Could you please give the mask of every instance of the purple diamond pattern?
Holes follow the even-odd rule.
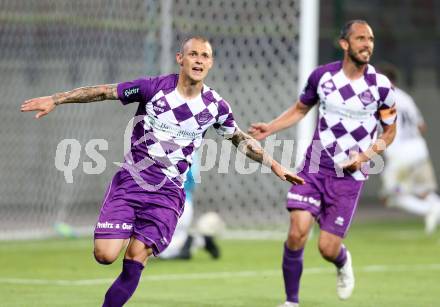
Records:
[[[341,95],[344,100],[347,100],[356,95],[353,89],[350,84],[346,84],[346,85],[340,88],[339,91]]]
[[[339,122],[339,123],[329,129],[333,132],[334,135],[337,139],[348,133],[347,131],[341,122]]]
[[[368,132],[363,126],[359,126],[357,129],[349,133],[353,136],[356,141],[359,141],[366,137],[366,136],[370,134]]]
[[[174,114],[174,115],[178,121],[178,122],[187,120],[188,119],[194,116],[194,115],[191,111],[191,110],[186,103],[181,105],[176,108],[172,109],[172,111]]]
[[[393,107],[394,101],[391,84],[383,75],[377,74],[373,66],[369,65],[363,77],[356,80],[349,80],[342,70],[342,62],[337,62],[322,66],[313,72],[309,79],[313,81],[313,85],[305,95],[310,98],[317,94],[321,104],[319,108],[319,119],[316,132],[319,140],[323,146],[327,144],[325,152],[331,159],[321,159],[320,165],[328,169],[346,160],[349,156],[349,150],[355,148],[362,152],[368,149],[377,131],[378,110],[383,108],[387,109]],[[358,171],[351,174],[357,180],[366,179],[366,175]]]
[[[147,150],[147,154],[169,179],[174,182],[183,183],[191,161],[193,152],[201,146],[203,136],[209,127],[215,125],[225,133],[233,133],[235,129],[235,122],[228,103],[223,100],[218,94],[209,88],[205,87],[201,96],[188,102],[184,101],[174,90],[164,90],[158,89],[152,100],[148,102],[141,115],[147,115],[142,130],[137,129],[131,141],[140,140],[139,144],[135,143],[131,146],[144,146],[138,149],[141,153]]]

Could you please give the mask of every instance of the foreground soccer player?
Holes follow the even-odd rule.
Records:
[[[180,68],[178,74],[140,79],[119,84],[103,85],[79,88],[68,92],[28,100],[21,106],[21,111],[38,111],[36,119],[46,115],[60,104],[89,102],[120,99],[123,104],[139,102],[133,129],[131,149],[125,158],[124,166],[116,173],[105,196],[98,221],[95,228],[94,255],[97,261],[102,264],[110,264],[116,260],[129,239],[124,258],[122,272],[106,293],[103,306],[123,306],[136,290],[143,269],[149,256],[158,254],[165,249],[171,240],[177,221],[183,210],[185,198],[183,187],[186,175],[192,161],[192,153],[201,145],[203,136],[208,128],[213,126],[219,134],[228,139],[250,158],[269,166],[277,176],[292,183],[303,183],[302,179],[288,171],[266,154],[255,140],[241,131],[236,125],[229,104],[203,82],[213,64],[213,54],[211,44],[203,37],[193,37],[183,42],[180,52],[175,55]]]
[[[287,300],[282,306],[298,306],[299,302],[298,294],[303,265],[303,251],[314,217],[320,225],[319,249],[322,256],[327,260],[334,263],[337,269],[337,293],[342,300],[351,297],[354,286],[354,278],[350,254],[342,242],[347,233],[357,205],[363,182],[368,176],[360,169],[371,157],[383,151],[385,146],[391,143],[394,137],[396,115],[393,92],[389,79],[375,71],[374,67],[368,64],[374,48],[374,37],[371,27],[363,20],[355,20],[347,23],[341,31],[339,43],[344,52],[343,60],[318,67],[310,74],[307,84],[298,101],[272,122],[253,124],[249,130],[250,134],[260,140],[271,134],[294,125],[305,116],[314,105],[319,103],[319,118],[312,142],[307,151],[302,171],[298,174],[305,179],[306,184],[301,186],[292,186],[287,197],[287,208],[290,212],[290,227],[285,245],[282,266]],[[378,118],[383,128],[383,132],[376,141],[377,122]]]

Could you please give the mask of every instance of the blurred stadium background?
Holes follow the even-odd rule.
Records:
[[[300,11],[298,1],[129,1],[4,1],[0,2],[1,90],[3,94],[1,131],[2,137],[0,187],[0,237],[50,235],[55,222],[67,222],[77,227],[93,225],[105,187],[117,167],[110,162],[122,161],[123,131],[135,107],[123,108],[116,104],[91,105],[59,108],[56,113],[39,122],[30,120],[28,115],[18,114],[18,106],[25,99],[91,84],[110,83],[176,70],[173,57],[182,38],[192,33],[201,33],[211,38],[216,50],[217,64],[208,81],[232,104],[238,121],[244,129],[254,120],[270,120],[295,99],[297,91],[298,44]],[[416,98],[430,128],[428,139],[433,157],[439,156],[440,147],[432,131],[438,130],[436,118],[440,66],[438,41],[440,4],[436,1],[372,1],[362,4],[351,1],[321,1],[318,63],[330,62],[340,55],[335,47],[334,39],[342,23],[351,18],[366,18],[375,30],[377,41],[374,61],[391,61],[401,68],[403,84]],[[287,187],[276,182],[270,174],[238,175],[231,166],[227,174],[217,174],[218,164],[210,172],[202,173],[202,184],[196,195],[197,213],[212,210],[218,211],[232,228],[272,228],[284,224],[282,204]],[[83,147],[91,139],[109,140],[109,150],[102,152],[107,162],[105,173],[98,175],[83,174],[82,164],[87,158],[82,148],[80,163],[73,173],[74,183],[69,185],[54,165],[56,145],[64,138],[77,138]],[[374,175],[365,188],[362,203],[377,203],[378,178]],[[290,130],[277,138],[294,138]],[[437,170],[439,161],[434,160]]]
[[[16,239],[48,238],[56,235],[55,223],[69,223],[75,232],[91,236],[105,189],[123,156],[123,133],[137,106],[122,107],[115,102],[60,107],[54,113],[40,121],[33,120],[31,114],[21,114],[18,109],[24,100],[87,85],[118,82],[178,70],[174,63],[174,55],[184,37],[196,33],[210,37],[215,49],[216,65],[206,83],[220,92],[232,105],[238,122],[244,130],[255,120],[270,120],[296,99],[299,83],[299,50],[301,9],[299,0],[135,0],[127,1],[105,0],[0,0],[0,136],[0,241],[0,306],[98,306],[107,286],[120,269],[118,265],[102,268],[93,263],[90,238],[74,240],[12,241]],[[366,19],[374,28],[376,43],[373,64],[385,61],[395,63],[401,69],[401,86],[414,96],[428,124],[427,138],[437,175],[440,169],[440,144],[437,134],[439,129],[440,41],[440,1],[432,0],[319,0],[319,46],[317,64],[325,63],[341,57],[334,40],[345,20],[356,18]],[[383,208],[378,199],[380,185],[379,176],[372,176],[366,185],[348,243],[356,256],[361,287],[348,306],[438,306],[438,270],[439,236],[424,237],[422,220],[399,212]],[[283,297],[280,273],[281,241],[223,241],[225,257],[215,264],[202,256],[195,256],[197,261],[185,266],[175,262],[153,265],[151,279],[145,279],[130,306],[273,306]],[[196,216],[208,211],[219,212],[231,230],[257,230],[261,239],[267,234],[280,234],[288,227],[284,204],[288,185],[279,182],[270,174],[241,175],[234,171],[235,149],[231,155],[229,172],[218,174],[220,144],[214,168],[201,174],[201,183],[195,195]],[[340,306],[333,292],[325,286],[334,280],[333,273],[321,259],[315,249],[306,250],[310,271],[305,272],[305,282],[311,286],[304,289],[305,306]],[[73,172],[73,184],[66,183],[63,173],[54,168],[57,145],[64,139],[77,139],[81,145],[79,164]],[[108,150],[100,150],[106,161],[105,171],[95,175],[84,174],[83,162],[94,162],[85,153],[85,146],[92,139],[108,140]],[[212,271],[240,272],[230,278],[218,282]],[[174,275],[161,276],[170,272],[190,274],[184,278],[198,280],[184,283]],[[278,139],[294,139],[296,131],[291,130],[278,135]],[[193,297],[187,287],[200,289],[199,296]],[[211,132],[218,145],[223,142]],[[170,301],[171,286],[176,295]],[[274,157],[282,159],[279,149]],[[379,284],[374,272],[381,274]],[[149,293],[157,293],[153,300]]]
[[[295,100],[298,90],[298,55],[300,6],[299,1],[272,1],[268,0],[224,1],[162,1],[136,0],[127,2],[98,0],[90,1],[43,0],[37,1],[3,0],[0,4],[0,89],[2,94],[0,131],[2,139],[0,169],[0,239],[50,236],[54,234],[53,225],[58,222],[68,223],[88,234],[94,222],[106,187],[123,156],[123,132],[136,106],[122,107],[116,103],[110,103],[62,107],[42,121],[32,120],[30,114],[19,114],[19,105],[26,99],[86,85],[118,82],[144,76],[176,71],[174,55],[182,38],[195,32],[210,37],[215,48],[216,64],[207,83],[215,88],[232,104],[238,122],[244,130],[255,120],[270,120]],[[377,41],[373,63],[388,61],[396,64],[402,71],[402,86],[415,96],[430,128],[427,136],[433,158],[440,155],[440,144],[435,133],[440,125],[436,117],[440,109],[437,100],[440,81],[439,39],[440,23],[440,2],[432,0],[374,1],[335,0],[319,2],[319,64],[331,61],[341,56],[334,42],[340,26],[350,18],[364,18],[373,26]],[[231,229],[281,230],[285,228],[286,218],[283,205],[288,187],[279,182],[270,174],[241,175],[234,171],[235,149],[227,173],[217,174],[221,140],[210,134],[218,143],[216,164],[211,171],[202,173],[200,188],[196,192],[196,215],[210,210],[220,212]],[[57,144],[65,138],[78,140],[82,147],[78,166],[73,172],[73,184],[66,183],[63,174],[53,166]],[[83,172],[83,162],[92,162],[83,149],[90,139],[106,139],[109,149],[100,151],[107,163],[103,174],[88,175]],[[373,175],[364,190],[359,218],[364,210],[370,208],[386,218],[390,212],[378,206],[379,177]],[[278,135],[278,139],[295,139],[295,131],[291,130]],[[439,160],[434,159],[435,169],[440,170]],[[278,149],[274,157],[282,158]]]
[[[136,106],[123,108],[115,103],[59,108],[56,113],[38,122],[18,112],[19,105],[25,99],[87,85],[118,82],[139,77],[175,71],[174,55],[182,38],[193,33],[200,33],[212,39],[216,54],[216,66],[207,82],[219,91],[232,105],[239,123],[244,130],[254,120],[269,120],[281,112],[295,99],[298,89],[298,50],[300,9],[298,1],[129,1],[0,1],[0,33],[2,112],[1,132],[2,136],[0,187],[0,237],[5,239],[13,237],[44,236],[53,234],[52,226],[58,222],[65,222],[89,232],[95,220],[104,191],[116,167],[112,162],[122,161],[123,132]],[[402,85],[414,95],[429,125],[428,140],[433,157],[439,156],[440,147],[434,133],[439,127],[435,117],[438,111],[437,98],[440,81],[439,36],[440,3],[436,1],[371,1],[360,4],[355,1],[321,1],[319,24],[319,64],[331,61],[340,56],[334,42],[341,24],[350,18],[365,18],[373,27],[377,40],[373,62],[389,61],[395,63],[402,71]],[[248,229],[279,229],[285,222],[283,204],[287,187],[268,174],[241,175],[234,171],[234,153],[227,174],[218,174],[219,147],[216,166],[210,171],[202,173],[202,182],[196,194],[197,214],[213,210],[220,213],[231,228]],[[53,166],[58,142],[66,138],[78,139],[82,146],[80,163],[73,173],[74,184],[66,183],[62,174]],[[82,163],[91,160],[85,155],[84,146],[91,138],[108,140],[108,151],[101,151],[107,162],[104,174],[86,175],[82,169]],[[365,188],[362,203],[377,205],[378,177],[374,175]],[[278,135],[278,139],[294,139],[294,130]],[[439,162],[434,160],[436,169],[440,168]],[[277,151],[274,156],[281,158]]]

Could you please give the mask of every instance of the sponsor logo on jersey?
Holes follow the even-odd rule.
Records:
[[[139,87],[136,86],[136,87],[129,88],[125,90],[124,91],[124,96],[127,98],[131,96],[131,95],[138,94],[139,92]]]
[[[203,133],[202,131],[196,131],[184,129],[178,126],[168,123],[166,123],[150,115],[146,115],[144,119],[145,119],[145,124],[149,127],[153,128],[166,133],[171,136],[176,138],[189,139],[194,139],[201,138]]]

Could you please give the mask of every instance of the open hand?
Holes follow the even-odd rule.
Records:
[[[272,166],[272,170],[278,177],[284,181],[287,181],[295,185],[300,184],[302,184],[301,185],[305,183],[304,179],[289,171],[278,163],[274,162]]]
[[[53,110],[56,106],[52,96],[43,96],[45,97],[40,97],[27,100],[21,105],[21,112],[38,111],[39,111],[35,116],[37,119],[43,116],[44,116]]]

